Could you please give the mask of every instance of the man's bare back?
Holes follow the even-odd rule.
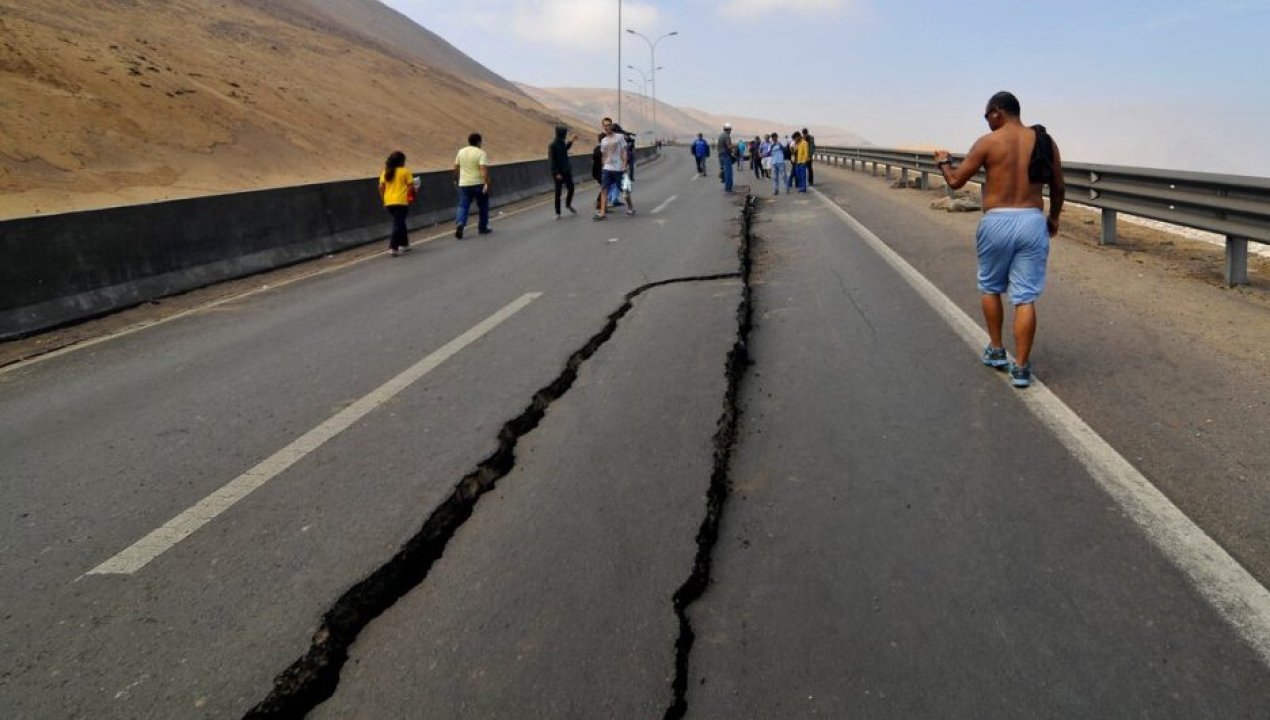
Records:
[[[977,140],[960,165],[952,168],[948,151],[936,151],[935,158],[949,185],[955,189],[962,187],[982,168],[987,178],[983,191],[983,203],[985,210],[1000,208],[1029,208],[1044,209],[1043,183],[1032,183],[1029,178],[1029,167],[1037,136],[1035,130],[1024,125],[1017,115],[1012,115],[990,105],[984,115],[992,131]],[[1053,154],[1053,178],[1050,182],[1051,208],[1048,221],[1050,235],[1057,233],[1058,218],[1065,198],[1065,188],[1062,177],[1061,162],[1057,145],[1051,139]]]
[[[1033,207],[1044,210],[1042,185],[1029,182],[1028,169],[1036,138],[1035,132],[1016,120],[1012,123],[1007,122],[997,129],[981,137],[972,148],[967,158],[967,163],[978,154],[982,155],[981,163],[986,170],[987,180],[983,194],[984,209]]]

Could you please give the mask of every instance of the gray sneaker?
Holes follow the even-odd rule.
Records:
[[[1005,370],[1009,364],[1007,354],[1005,348],[995,348],[989,345],[983,351],[981,358],[983,364],[997,370]]]
[[[1032,375],[1030,362],[1020,366],[1012,362],[1009,365],[1009,372],[1012,385],[1017,388],[1025,388],[1030,386],[1032,382]]]

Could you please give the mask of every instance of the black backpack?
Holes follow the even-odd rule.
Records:
[[[1043,125],[1038,124],[1031,126],[1035,132],[1036,138],[1028,169],[1029,181],[1034,184],[1047,184],[1052,182],[1054,178],[1053,172],[1054,162],[1053,140],[1047,133]]]

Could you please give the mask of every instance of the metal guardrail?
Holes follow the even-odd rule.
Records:
[[[1270,244],[1270,178],[1228,175],[1082,163],[1063,162],[1068,201],[1097,208],[1102,211],[1102,244],[1115,244],[1117,213],[1124,213],[1215,233],[1226,236],[1225,273],[1228,285],[1247,284],[1248,241]],[[929,188],[929,173],[939,174],[931,153],[867,147],[818,147],[816,153],[818,160],[834,164],[870,166],[875,176],[880,165],[888,177],[892,168],[899,168],[904,180],[910,171],[920,173],[919,188]],[[982,184],[984,178],[981,172],[973,180]],[[953,155],[954,162],[961,162],[965,156]]]

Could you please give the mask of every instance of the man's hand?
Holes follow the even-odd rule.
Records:
[[[486,195],[489,195],[490,191],[490,185],[487,181],[483,186],[482,192]]]
[[[563,182],[563,177],[561,173],[557,173],[554,175],[554,179],[558,182]]]
[[[1059,228],[1059,218],[1051,216],[1047,217],[1047,225],[1048,233],[1051,238],[1056,236]]]
[[[951,161],[951,157],[949,151],[943,149],[934,151],[934,161],[937,165]]]

